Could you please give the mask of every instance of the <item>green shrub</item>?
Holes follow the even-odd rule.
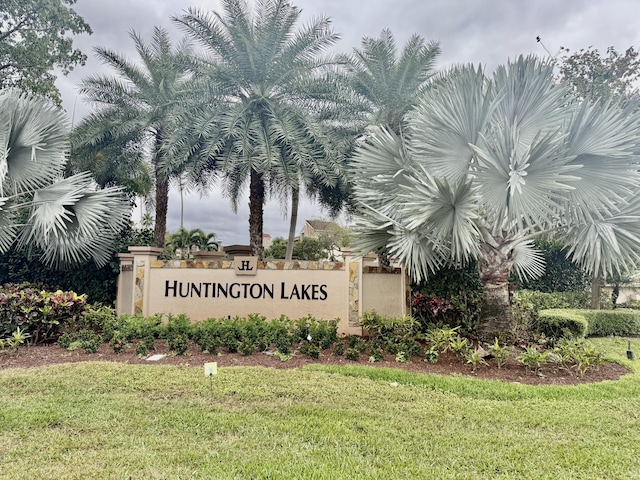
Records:
[[[497,338],[496,337],[494,344],[489,347],[489,350],[493,356],[496,361],[497,367],[500,369],[506,362],[510,355],[509,349],[505,346],[501,346]]]
[[[314,319],[310,324],[309,329],[309,334],[312,339],[311,341],[323,350],[329,349],[337,340],[337,328],[338,320],[331,320],[327,321]]]
[[[203,352],[207,352],[211,354],[217,354],[219,347],[223,345],[223,340],[222,336],[223,328],[223,321],[215,318],[209,318],[194,325],[192,333],[192,337],[195,343],[200,347]]]
[[[403,351],[398,351],[400,352],[397,352],[395,360],[399,363],[406,363],[410,361],[410,356],[407,352]]]
[[[429,346],[442,353],[450,349],[452,342],[458,335],[459,326],[451,328],[447,326],[441,327],[433,327],[429,329],[425,335],[425,339]]]
[[[438,350],[433,347],[429,347],[431,348],[426,349],[424,353],[424,361],[432,364],[436,364],[438,360],[439,354]]]
[[[373,346],[369,349],[370,361],[371,363],[382,361],[384,358],[384,354],[382,348]]]
[[[367,343],[362,337],[353,335],[347,337],[347,344],[348,348],[357,350],[360,353],[364,353],[367,348]]]
[[[144,342],[141,341],[136,347],[135,353],[139,358],[143,358],[146,357],[147,353],[147,347]]]
[[[96,353],[100,347],[102,343],[102,337],[93,331],[91,330],[85,329],[79,331],[74,334],[74,342],[78,342],[79,346],[84,352],[89,354]]]
[[[542,352],[534,346],[531,346],[526,348],[524,352],[517,357],[516,360],[524,365],[528,371],[538,372],[541,366],[545,364],[547,360],[548,352]]]
[[[640,335],[640,312],[636,310],[618,308],[614,310],[589,310],[581,311],[585,318],[588,324],[587,335],[594,336],[609,336],[614,335],[619,336],[636,335]]]
[[[245,339],[239,343],[238,346],[238,350],[242,355],[247,356],[252,355],[255,350],[255,346],[249,339]]]
[[[122,349],[128,347],[127,341],[125,336],[119,331],[115,330],[112,334],[111,338],[109,342],[110,346],[115,353],[121,353]]]
[[[320,355],[320,351],[318,347],[310,342],[306,341],[301,343],[300,347],[300,351],[301,353],[306,355],[313,359],[318,359]]]
[[[69,349],[70,345],[74,340],[72,334],[67,332],[66,332],[61,335],[60,336],[57,341],[58,346],[66,350]]]
[[[487,363],[484,359],[479,349],[473,350],[469,349],[465,354],[465,358],[468,363],[472,365],[472,370],[475,374],[477,367],[481,364],[487,365]]]
[[[168,340],[179,335],[187,338],[187,339],[191,337],[192,330],[194,329],[188,316],[182,314],[178,315],[168,314],[166,323],[165,323],[159,327],[159,336]]]
[[[341,356],[345,354],[345,347],[344,342],[340,341],[336,343],[335,344],[333,350],[334,355],[339,356]]]
[[[563,365],[569,367],[577,369],[581,376],[590,368],[597,367],[604,362],[604,358],[601,352],[597,351],[590,343],[582,339],[578,340],[560,340],[552,351],[555,354],[559,356]]]
[[[256,347],[259,351],[263,351],[267,349],[271,342],[271,337],[269,331],[269,324],[266,319],[266,317],[256,314],[251,314],[246,318],[238,319],[239,335],[240,343],[253,345],[252,354]],[[249,346],[247,345],[244,347],[248,352]],[[243,353],[240,345],[239,350]]]
[[[539,311],[538,316],[538,331],[548,337],[557,339],[564,338],[582,338],[587,334],[588,324],[584,316],[575,310],[557,309],[548,309]]]
[[[185,334],[177,333],[168,338],[167,339],[167,345],[170,351],[178,355],[184,355],[188,348],[188,338]]]
[[[114,308],[100,304],[88,304],[86,310],[83,314],[79,324],[78,329],[88,329],[98,333],[102,333],[107,325],[113,322],[116,317],[116,313]]]
[[[346,359],[353,361],[357,361],[359,360],[360,350],[356,348],[348,348],[345,355]]]

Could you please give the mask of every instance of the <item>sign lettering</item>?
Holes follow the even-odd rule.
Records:
[[[308,284],[300,283],[288,284],[282,281],[278,287],[272,283],[210,282],[184,282],[176,280],[165,280],[164,297],[183,298],[210,298],[253,299],[257,300],[262,299],[298,300],[315,301],[324,301],[328,299],[327,284]]]

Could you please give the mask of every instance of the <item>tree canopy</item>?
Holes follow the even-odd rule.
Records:
[[[71,7],[77,0],[0,0],[0,88],[15,87],[23,91],[45,96],[60,104],[61,100],[58,90],[54,83],[56,78],[52,71],[55,67],[66,75],[75,66],[84,64],[86,57],[80,50],[74,48],[70,34],[92,33],[90,26]]]
[[[320,55],[339,38],[331,31],[329,19],[322,17],[312,19],[308,24],[299,25],[301,10],[284,0],[257,0],[251,8],[245,0],[222,0],[222,13],[192,9],[175,19],[183,28],[205,51],[199,60],[202,67],[198,74],[203,80],[203,90],[194,90],[194,109],[188,115],[197,145],[190,149],[207,160],[204,164],[205,173],[213,171],[223,179],[225,191],[235,209],[241,192],[249,185],[250,212],[249,219],[249,242],[255,255],[262,255],[263,211],[265,200],[272,194],[284,201],[302,186],[307,186],[309,177],[318,184],[335,185],[339,167],[332,159],[335,144],[332,140],[332,132],[321,119],[325,104],[315,92],[330,93],[332,82],[321,76],[330,63]]]
[[[137,65],[120,54],[105,48],[96,48],[97,56],[116,71],[116,76],[95,75],[84,78],[80,91],[99,107],[80,123],[74,132],[76,163],[82,164],[82,157],[94,162],[102,155],[108,155],[110,162],[116,165],[108,170],[112,173],[122,171],[131,173],[140,181],[130,186],[143,189],[147,184],[146,155],[151,155],[150,170],[154,178],[156,218],[155,227],[155,242],[158,247],[164,247],[170,177],[181,173],[166,167],[173,165],[166,157],[169,151],[166,140],[176,128],[177,110],[190,78],[186,61],[187,43],[180,43],[174,47],[166,30],[156,27],[149,42],[134,31],[130,34],[142,64]],[[95,174],[101,172],[96,162]]]

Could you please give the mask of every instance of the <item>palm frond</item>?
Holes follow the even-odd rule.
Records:
[[[18,247],[34,245],[43,250],[45,263],[57,265],[79,262],[91,258],[101,266],[110,258],[112,242],[118,232],[125,226],[129,216],[130,206],[127,200],[122,196],[120,188],[111,188],[92,192],[90,175],[85,173],[65,178],[39,190],[34,193],[31,211],[27,224],[22,230],[18,239]]]

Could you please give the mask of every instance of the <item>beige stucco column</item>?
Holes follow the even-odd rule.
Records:
[[[147,300],[149,297],[149,272],[152,262],[157,260],[158,255],[162,254],[163,248],[144,246],[138,247],[129,247],[129,251],[133,256],[133,270],[134,274],[133,289],[133,314],[141,313],[145,316],[149,316],[149,305]]]
[[[120,253],[115,256],[119,259],[120,267],[120,271],[117,284],[116,312],[117,314],[126,313],[131,314],[134,310],[133,296],[134,294],[134,271],[133,267],[134,255],[127,253]]]

